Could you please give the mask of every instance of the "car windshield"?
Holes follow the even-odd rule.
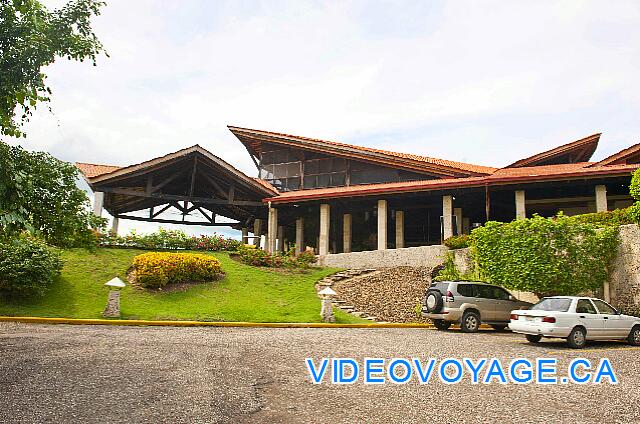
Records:
[[[530,310],[553,311],[563,312],[567,312],[571,304],[571,298],[544,298],[539,302],[531,307]]]

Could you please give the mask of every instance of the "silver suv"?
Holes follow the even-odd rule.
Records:
[[[478,331],[480,324],[485,323],[490,325],[497,330],[502,330],[507,327],[510,320],[510,314],[512,310],[527,309],[533,304],[518,300],[502,287],[476,282],[448,282],[444,281],[433,283],[429,288],[425,297],[423,309],[423,316],[432,320],[437,329],[442,330],[448,329],[452,323],[459,323],[463,332],[474,332]]]

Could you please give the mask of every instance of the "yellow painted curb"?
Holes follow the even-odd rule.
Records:
[[[94,319],[53,318],[35,317],[14,317],[0,316],[0,322],[15,322],[41,324],[60,324],[83,325],[108,325],[131,326],[163,326],[186,327],[251,327],[274,328],[418,328],[427,329],[434,328],[432,324],[409,323],[387,323],[336,324],[326,323],[263,323],[241,322],[216,322],[194,321],[171,321],[167,320],[159,321],[140,320]]]

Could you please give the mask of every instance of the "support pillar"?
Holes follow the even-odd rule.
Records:
[[[605,281],[603,287],[603,300],[608,303],[612,302],[611,301],[610,290],[610,286],[609,281]]]
[[[285,250],[284,228],[284,226],[278,226],[277,229],[277,251],[280,252],[284,252]]]
[[[301,253],[305,250],[304,241],[304,217],[300,217],[296,219],[296,237],[295,241],[296,245],[296,252],[297,254]]]
[[[607,193],[607,189],[605,185],[595,185],[596,205],[596,212],[604,212],[608,210]]]
[[[273,208],[269,208],[268,222],[267,237],[266,248],[265,250],[270,253],[276,253],[276,244],[278,224],[278,213],[277,209]]]
[[[462,225],[463,217],[462,208],[454,208],[454,215],[456,218],[456,227],[457,235],[461,235],[463,233],[462,230]]]
[[[387,250],[387,200],[378,200],[377,209],[377,217],[378,221],[377,232],[377,250]]]
[[[253,229],[254,237],[254,244],[259,248],[261,247],[261,243],[262,227],[262,219],[255,219],[254,222],[254,231]]]
[[[451,195],[445,195],[442,197],[443,207],[443,240],[453,236],[453,227],[452,223],[453,209],[453,199]]]
[[[104,199],[104,193],[102,192],[94,192],[94,197],[93,212],[95,216],[101,217],[102,215]]]
[[[320,220],[319,243],[319,255],[325,255],[329,253],[330,215],[330,204],[320,204]]]
[[[112,226],[110,232],[112,235],[117,236],[118,234],[119,223],[119,219],[118,217],[114,217],[112,222]]]
[[[404,211],[395,211],[395,246],[397,249],[404,248]]]
[[[515,198],[516,218],[517,220],[526,219],[526,213],[525,194],[525,190],[516,190],[515,193]]]
[[[351,253],[352,235],[352,214],[343,214],[343,253]]]
[[[465,234],[469,235],[470,233],[470,218],[463,218],[463,234]]]
[[[243,244],[248,244],[248,228],[244,227],[241,230],[242,238],[242,240],[241,238]]]

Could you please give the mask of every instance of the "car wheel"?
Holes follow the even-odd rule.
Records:
[[[425,303],[426,308],[428,313],[436,313],[440,312],[443,306],[443,300],[442,295],[438,290],[433,290],[428,292],[426,296]]]
[[[635,325],[637,326],[633,327],[628,337],[628,343],[631,345],[636,346],[640,346],[640,325]]]
[[[443,320],[434,320],[434,325],[438,330],[442,330],[440,331],[446,330],[451,326],[451,322]]]
[[[508,325],[504,325],[500,324],[501,325],[496,324],[492,324],[491,326],[494,330],[499,331],[504,331],[507,326]]]
[[[538,343],[541,341],[542,337],[543,336],[537,335],[532,335],[526,334],[528,335],[525,335],[528,342],[533,343]]]
[[[461,329],[463,332],[470,333],[477,332],[479,328],[481,320],[480,321],[480,316],[477,312],[469,311],[464,313],[461,322]]]
[[[586,330],[581,327],[577,327],[572,330],[567,339],[567,344],[570,348],[577,349],[583,348],[586,344]]]

